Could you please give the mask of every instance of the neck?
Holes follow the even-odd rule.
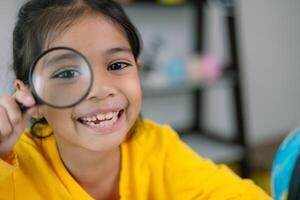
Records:
[[[65,148],[61,148],[62,145],[58,144],[58,148],[60,152],[61,157],[66,167],[69,172],[78,183],[90,194],[97,199],[106,199],[105,196],[107,197],[115,194],[119,192],[118,190],[120,173],[121,157],[119,147],[112,150],[103,152],[96,152],[81,148],[77,147],[73,147]],[[101,194],[98,192],[101,191]],[[98,197],[101,196],[101,198]]]

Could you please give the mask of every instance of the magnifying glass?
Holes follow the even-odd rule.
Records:
[[[56,108],[68,108],[76,105],[86,98],[90,91],[93,81],[93,77],[92,68],[89,62],[82,53],[74,49],[67,47],[54,47],[43,52],[33,63],[30,69],[29,76],[29,81],[30,89],[37,104],[44,104]],[[29,108],[22,106],[21,107],[22,112],[24,112]]]

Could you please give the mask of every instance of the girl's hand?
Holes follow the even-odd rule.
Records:
[[[23,132],[32,116],[36,113],[37,109],[34,99],[32,95],[26,87],[22,87],[16,91],[12,96],[0,96],[0,159],[5,159],[10,153],[20,137],[21,133]],[[18,104],[18,102],[30,108],[24,113],[22,113]]]

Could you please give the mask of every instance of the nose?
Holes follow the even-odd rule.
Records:
[[[102,100],[111,97],[115,96],[117,93],[117,89],[113,80],[107,70],[102,67],[98,67],[93,69],[93,84],[90,92],[88,96],[88,99],[95,99]]]

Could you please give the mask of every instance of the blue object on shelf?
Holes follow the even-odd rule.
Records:
[[[178,57],[176,57],[172,59],[168,63],[165,69],[166,76],[167,76],[169,80],[172,84],[181,83],[185,80],[186,75],[185,64],[184,60]]]

